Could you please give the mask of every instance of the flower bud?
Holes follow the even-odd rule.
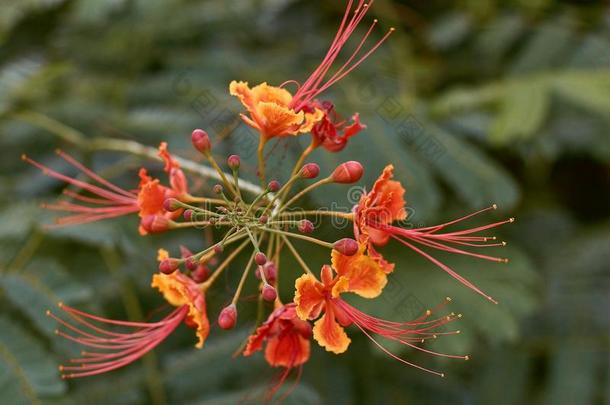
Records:
[[[183,214],[183,218],[187,221],[191,221],[193,218],[194,211],[191,209],[186,209]]]
[[[313,232],[314,228],[314,225],[310,220],[304,219],[300,221],[299,222],[297,227],[300,233],[309,233]]]
[[[231,329],[235,326],[237,318],[237,312],[236,307],[233,303],[223,309],[220,313],[218,317],[218,323],[221,328],[227,330]]]
[[[346,256],[352,256],[357,253],[359,248],[358,243],[354,239],[348,238],[344,238],[337,241],[333,244],[333,248],[342,254]]]
[[[300,172],[301,177],[307,179],[311,179],[315,178],[319,175],[320,169],[319,165],[315,163],[306,163],[302,168]]]
[[[195,283],[201,283],[208,279],[209,274],[209,270],[207,266],[199,264],[197,267],[191,274],[191,277]]]
[[[263,215],[258,218],[259,223],[264,224],[266,224],[268,221],[268,217],[267,215]]]
[[[269,282],[273,282],[276,280],[277,276],[277,268],[274,262],[270,261],[269,261],[263,266],[263,270],[266,280]]]
[[[211,149],[211,145],[209,137],[206,131],[200,129],[196,129],[192,132],[191,139],[192,143],[195,149],[204,154],[208,153]]]
[[[163,202],[163,206],[164,210],[169,212],[173,212],[181,208],[182,208],[181,202],[174,198],[168,198]]]
[[[363,166],[359,162],[355,161],[348,161],[338,166],[334,171],[331,176],[332,180],[336,183],[346,184],[350,184],[359,181],[363,174]]]
[[[280,184],[277,180],[273,180],[268,183],[267,189],[272,192],[278,192],[281,186]]]
[[[254,260],[256,264],[260,266],[264,265],[267,261],[267,258],[265,254],[261,252],[257,252],[255,255]]]
[[[256,270],[255,271],[255,277],[259,280],[261,280],[262,279],[261,272],[263,268],[262,266],[257,266]]]
[[[161,261],[159,265],[159,271],[165,274],[170,274],[174,272],[179,267],[180,263],[180,261],[176,259],[170,258]]]
[[[214,193],[220,195],[223,191],[223,187],[221,186],[223,185],[217,184],[213,186],[213,191]]]
[[[227,163],[230,169],[235,170],[239,169],[240,165],[240,158],[238,155],[232,154],[234,155],[230,155],[227,160]]]
[[[163,216],[159,215],[148,215],[141,219],[140,223],[141,229],[145,231],[145,233],[160,233],[168,230],[172,228],[173,222]]]
[[[262,289],[262,290],[261,294],[264,301],[270,302],[274,301],[277,297],[277,292],[275,288],[269,284],[265,283]]]

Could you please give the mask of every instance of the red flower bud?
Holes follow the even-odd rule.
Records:
[[[333,248],[342,254],[346,256],[352,256],[357,253],[359,248],[358,243],[354,239],[348,238],[344,238],[337,241],[333,244]]]
[[[201,283],[205,281],[208,278],[209,274],[209,270],[207,266],[203,265],[198,265],[196,269],[191,273],[191,278],[197,283]]]
[[[300,233],[309,233],[313,232],[314,228],[314,225],[310,220],[304,219],[300,221],[299,222],[297,227]]]
[[[265,264],[267,262],[267,258],[265,254],[261,252],[257,252],[255,255],[254,260],[256,264],[261,266]]]
[[[265,277],[268,282],[273,282],[276,280],[277,276],[277,268],[274,262],[268,261],[263,267],[263,272],[264,270]]]
[[[273,180],[269,182],[267,187],[269,191],[274,192],[280,191],[279,190],[281,186],[280,184],[277,180]]]
[[[182,208],[180,201],[174,198],[169,198],[164,201],[163,206],[164,210],[169,212],[173,212],[181,208]]]
[[[211,145],[209,137],[206,131],[199,129],[195,129],[192,133],[191,137],[192,143],[195,149],[204,154],[208,153],[211,149]]]
[[[263,215],[259,217],[258,220],[261,224],[266,224],[268,221],[268,217],[267,215]]]
[[[233,170],[237,170],[240,166],[240,158],[239,156],[234,154],[235,155],[230,155],[227,160],[227,163],[230,169],[231,168]]]
[[[306,163],[302,168],[300,174],[301,172],[301,177],[307,179],[311,179],[315,178],[319,175],[320,169],[319,165],[315,163]]]
[[[160,233],[169,230],[173,226],[173,222],[163,216],[159,215],[148,215],[141,219],[140,225],[143,230],[147,233]]]
[[[179,267],[180,263],[180,261],[176,259],[170,258],[161,261],[159,265],[159,271],[165,274],[170,274],[174,272]]]
[[[262,289],[262,290],[261,294],[264,301],[270,302],[274,301],[277,297],[277,292],[275,288],[269,284],[265,283]]]
[[[346,184],[350,184],[359,181],[363,174],[363,166],[359,162],[355,161],[348,161],[338,166],[334,171],[331,176],[332,180],[336,183]]]
[[[218,323],[221,328],[227,330],[231,329],[235,326],[237,318],[237,312],[236,307],[233,303],[223,309],[220,313],[218,317]]]
[[[191,209],[186,209],[183,214],[183,218],[188,221],[191,221],[193,217],[194,211]]]

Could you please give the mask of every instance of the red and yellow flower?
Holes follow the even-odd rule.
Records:
[[[311,320],[319,318],[314,324],[313,333],[314,339],[327,350],[338,354],[347,350],[350,340],[345,332],[343,327],[352,323],[353,321],[341,306],[342,301],[340,297],[341,293],[352,292],[366,298],[373,298],[378,296],[387,282],[386,275],[378,264],[364,253],[364,245],[359,252],[352,256],[346,256],[336,251],[332,251],[332,267],[327,265],[322,267],[320,282],[312,274],[306,274],[297,279],[295,284],[296,290],[294,301],[296,305],[296,312],[300,319]]]
[[[371,191],[362,196],[358,204],[354,209],[354,233],[357,240],[367,245],[368,254],[377,261],[388,272],[393,271],[394,265],[387,262],[380,253],[376,251],[375,246],[387,244],[390,239],[394,239],[406,246],[435,264],[461,283],[495,303],[495,300],[449,267],[423,250],[421,246],[448,252],[465,255],[497,262],[506,262],[507,259],[481,254],[462,249],[462,247],[472,247],[476,248],[505,246],[505,242],[495,243],[496,238],[492,236],[481,236],[477,233],[514,221],[510,219],[464,230],[442,233],[438,232],[447,227],[487,211],[496,209],[495,205],[446,223],[434,226],[418,228],[404,228],[393,225],[394,221],[406,220],[405,202],[404,198],[405,190],[398,181],[393,180],[393,166],[388,164],[376,181]]]
[[[197,338],[196,348],[202,348],[209,333],[209,326],[204,295],[192,279],[176,271],[170,275],[154,274],[151,286],[160,291],[169,304],[177,308],[158,322],[133,322],[108,319],[90,314],[60,303],[59,308],[71,318],[71,322],[64,320],[50,311],[46,312],[72,334],[57,329],[56,334],[81,345],[93,349],[90,351],[81,351],[81,358],[69,360],[75,365],[59,366],[64,378],[74,378],[90,376],[105,373],[125,366],[137,360],[152,350],[164,341],[182,322],[195,329]],[[128,330],[128,332],[116,332],[108,327],[120,327]]]
[[[82,224],[129,214],[137,213],[141,219],[140,234],[146,234],[152,229],[150,224],[162,222],[166,220],[174,219],[181,214],[181,210],[170,212],[164,209],[163,204],[166,199],[171,197],[181,200],[189,199],[187,179],[178,163],[169,153],[167,149],[167,143],[162,142],[159,147],[159,155],[165,163],[164,171],[168,174],[170,187],[162,185],[159,180],[148,175],[146,169],[141,168],[139,172],[140,181],[137,191],[128,191],[113,184],[80,163],[62,151],[57,151],[58,155],[65,161],[91,180],[91,183],[67,176],[49,168],[35,161],[24,155],[23,159],[42,170],[44,174],[83,190],[91,195],[86,195],[65,189],[64,194],[79,202],[62,201],[55,204],[46,204],[45,208],[73,213],[56,221],[59,226]],[[154,230],[160,230],[164,228],[156,226]]]
[[[274,137],[292,136],[310,132],[316,123],[322,119],[324,115],[323,111],[315,108],[309,113],[302,110],[295,110],[291,104],[293,97],[289,91],[281,87],[270,86],[266,82],[250,88],[247,82],[233,81],[230,84],[230,94],[238,97],[241,102],[248,112],[248,115],[240,114],[245,123],[259,131],[264,141]]]
[[[266,322],[256,329],[255,333],[249,337],[248,342],[243,352],[244,356],[249,356],[256,352],[261,350],[266,342],[265,353],[265,359],[272,367],[283,367],[290,369],[303,364],[309,359],[310,349],[311,325],[307,322],[298,318],[296,314],[296,307],[294,303],[280,306],[271,313]]]

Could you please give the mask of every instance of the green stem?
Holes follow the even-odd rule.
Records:
[[[318,182],[314,183],[302,190],[294,196],[285,204],[280,206],[278,214],[282,212],[291,205],[303,196],[318,187],[330,183],[334,180],[330,177],[319,180]]]
[[[304,235],[285,231],[280,230],[271,228],[262,228],[266,231],[282,235],[283,237],[287,236],[303,240],[331,249],[333,249],[333,243],[328,242]]]

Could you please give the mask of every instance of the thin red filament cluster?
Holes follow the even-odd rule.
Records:
[[[454,220],[435,226],[412,229],[406,229],[390,225],[372,223],[371,227],[387,232],[396,240],[424,257],[445,271],[461,283],[470,288],[492,302],[497,304],[496,300],[482,291],[468,280],[458,274],[452,269],[420,248],[415,244],[451,253],[465,255],[501,263],[507,263],[508,259],[473,252],[456,247],[461,246],[475,248],[498,247],[506,246],[505,242],[496,242],[496,237],[475,235],[477,233],[509,223],[514,222],[514,218],[468,229],[453,232],[437,233],[447,227],[466,220],[488,211],[497,209],[495,203],[494,205]]]
[[[347,6],[340,26],[330,47],[321,63],[304,83],[299,88],[295,94],[289,106],[298,112],[320,94],[347,75],[357,67],[375,51],[391,34],[395,30],[392,28],[376,43],[367,51],[362,56],[358,57],[366,41],[378,21],[375,19],[351,55],[343,65],[335,71],[331,77],[326,79],[328,73],[342,49],[345,45],[374,2],[374,0],[370,0],[367,4],[364,0],[359,0],[356,8],[352,11],[354,1],[350,0]]]
[[[430,373],[443,377],[443,373],[425,368],[401,358],[391,352],[375,339],[374,335],[398,342],[414,349],[437,356],[468,360],[469,356],[452,355],[440,353],[423,348],[418,345],[430,339],[435,339],[439,336],[459,334],[459,330],[444,332],[435,331],[440,327],[461,317],[461,313],[457,315],[453,313],[436,319],[430,319],[432,314],[449,302],[449,297],[444,302],[432,310],[428,310],[415,320],[407,322],[393,322],[371,316],[362,312],[341,299],[335,300],[336,304],[347,316],[374,344],[391,357],[405,364]]]
[[[94,351],[81,351],[82,357],[69,360],[72,365],[63,365],[59,367],[63,378],[76,378],[97,375],[125,366],[137,360],[156,347],[184,321],[188,311],[188,306],[183,306],[176,309],[160,321],[151,323],[120,321],[99,317],[83,312],[60,303],[59,307],[75,321],[78,326],[68,322],[54,314],[49,310],[47,314],[76,335],[69,334],[59,330],[55,330],[56,334],[81,345],[95,349]],[[97,325],[116,326],[131,329],[131,332],[118,332],[105,329]]]
[[[57,219],[57,225],[61,226],[88,223],[108,218],[112,218],[132,213],[139,211],[138,196],[111,183],[89,169],[64,152],[57,150],[56,152],[61,158],[74,167],[98,185],[92,184],[67,176],[49,168],[31,159],[25,155],[21,155],[23,160],[40,169],[44,174],[91,193],[94,196],[86,196],[70,190],[64,190],[64,194],[84,204],[78,204],[66,201],[61,201],[55,204],[44,204],[44,208],[72,213],[74,214]]]

